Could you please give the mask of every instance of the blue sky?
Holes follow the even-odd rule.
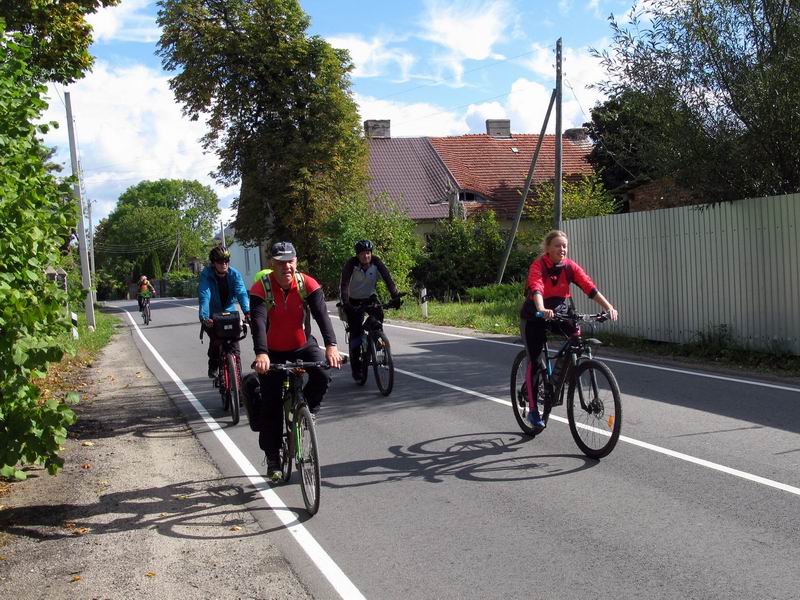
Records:
[[[555,40],[563,38],[565,82],[563,112],[564,128],[580,125],[589,118],[589,109],[603,97],[589,86],[604,75],[597,61],[590,56],[589,48],[605,49],[610,39],[609,14],[626,15],[633,0],[301,0],[301,5],[311,18],[310,32],[350,51],[355,67],[352,76],[354,94],[362,119],[391,119],[392,136],[454,135],[484,132],[486,118],[509,118],[514,133],[539,132],[554,81]],[[144,179],[173,178],[197,179],[218,191],[225,218],[231,218],[229,206],[239,189],[220,187],[209,175],[217,163],[213,155],[204,155],[198,141],[205,131],[204,124],[184,118],[168,87],[169,74],[162,71],[155,49],[159,33],[155,20],[158,5],[153,0],[123,0],[120,5],[91,16],[96,38],[91,50],[96,59],[94,71],[68,89],[52,86],[50,107],[45,118],[63,124],[45,140],[58,148],[58,158],[68,166],[67,131],[62,100],[64,91],[70,92],[75,119],[86,197],[93,201],[94,225],[112,210],[120,193]]]

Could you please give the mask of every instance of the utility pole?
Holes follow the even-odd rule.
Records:
[[[80,182],[80,175],[77,158],[77,152],[71,106],[70,93],[65,91],[65,101],[72,172],[75,178],[74,191],[79,204],[79,217],[78,222],[79,246],[82,281],[82,287],[87,292],[84,301],[88,327],[93,331],[96,325],[93,304],[93,295],[91,291],[91,279],[88,254],[86,230],[84,220],[84,210],[83,199]]]
[[[92,276],[96,275],[95,274],[95,256],[94,249],[93,230],[92,209],[92,205],[93,201],[91,199],[87,199],[88,217],[89,228],[88,233],[89,244],[90,252],[89,256],[90,260],[90,268]]]
[[[554,229],[560,230],[562,226],[562,39],[558,38],[556,45],[556,105],[555,128],[555,157],[554,206],[553,225]]]
[[[543,123],[540,135],[533,155],[520,201],[512,228],[498,272],[497,279],[498,284],[502,283],[504,273],[514,242],[527,198],[533,178],[540,151],[556,96],[556,91],[553,90]]]

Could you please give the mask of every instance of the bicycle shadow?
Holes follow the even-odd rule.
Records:
[[[278,512],[263,502],[260,493],[270,487],[268,483],[251,484],[245,475],[207,480],[187,481],[156,487],[100,494],[95,503],[86,504],[70,503],[33,505],[22,507],[7,507],[0,514],[0,532],[40,540],[98,536],[141,530],[153,530],[161,535],[185,539],[237,539],[258,536],[285,529],[283,524],[267,528],[248,526],[257,514]],[[304,522],[311,518],[301,506],[287,506],[284,510],[294,513],[294,524]]]
[[[487,432],[475,434],[462,434],[437,438],[406,446],[394,445],[387,448],[389,455],[381,458],[350,461],[322,466],[322,486],[332,488],[349,488],[383,484],[417,479],[432,483],[444,483],[449,477],[468,481],[501,482],[539,479],[573,474],[595,466],[599,462],[580,454],[531,454],[524,451],[530,438],[522,434],[509,432]]]

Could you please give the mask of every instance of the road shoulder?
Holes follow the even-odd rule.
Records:
[[[77,421],[64,448],[65,468],[56,478],[42,470],[29,471],[28,481],[12,484],[11,494],[0,501],[0,596],[18,598],[265,598],[290,599],[311,597],[247,507],[256,494],[245,478],[224,478],[190,429],[183,416],[145,366],[128,328],[121,328],[91,368],[90,390],[76,407]]]

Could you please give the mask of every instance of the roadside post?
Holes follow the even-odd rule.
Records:
[[[428,317],[427,289],[423,287],[420,293],[420,298],[422,313],[423,318],[427,319]]]

